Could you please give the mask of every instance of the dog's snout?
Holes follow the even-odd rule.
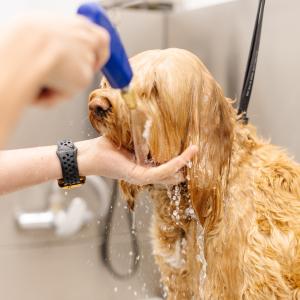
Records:
[[[105,117],[107,113],[107,110],[106,110],[102,107],[98,105],[96,105],[93,110],[94,114],[98,117]]]
[[[97,118],[105,118],[110,111],[112,106],[108,98],[104,97],[95,97],[95,98],[91,100],[89,104],[89,108],[90,112],[94,114]]]

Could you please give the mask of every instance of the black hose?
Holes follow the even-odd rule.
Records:
[[[104,223],[103,243],[101,244],[100,253],[104,264],[110,273],[116,278],[120,280],[128,279],[135,275],[139,267],[140,262],[139,247],[137,238],[136,231],[134,224],[133,216],[129,208],[126,212],[128,221],[132,252],[133,253],[131,261],[131,265],[129,271],[126,273],[122,274],[113,267],[112,262],[110,255],[109,248],[111,235],[111,231],[113,223],[113,216],[115,208],[119,193],[118,183],[116,180],[113,185],[113,189],[110,204],[109,210]]]
[[[259,4],[255,24],[251,44],[248,59],[243,85],[240,101],[238,112],[238,115],[241,115],[243,123],[248,124],[248,119],[247,112],[253,86],[256,68],[259,49],[263,19],[265,3],[265,0],[259,0]]]

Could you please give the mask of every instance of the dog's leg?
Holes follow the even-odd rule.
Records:
[[[198,252],[196,233],[196,221],[191,220],[185,224],[181,223],[176,225],[170,214],[170,201],[165,192],[159,193],[155,192],[153,226],[152,225],[153,248],[156,262],[160,269],[161,275],[161,281],[165,289],[165,296],[169,300],[186,300],[199,299],[199,274],[200,264],[195,258]]]
[[[130,184],[122,180],[120,182],[119,180],[120,190],[121,190],[123,199],[127,202],[128,207],[132,210],[134,210],[135,202],[135,200],[137,196],[141,189],[139,186]]]

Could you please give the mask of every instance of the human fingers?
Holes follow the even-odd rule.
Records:
[[[77,32],[81,35],[81,39],[85,40],[86,45],[88,45],[95,55],[96,60],[95,67],[96,72],[108,60],[110,53],[110,37],[108,32],[102,27],[94,24],[85,18],[80,16],[79,17],[81,27]]]
[[[156,178],[156,182],[162,182],[168,178],[172,177],[182,168],[187,164],[198,151],[198,147],[194,145],[193,145],[189,147],[182,153],[182,154],[174,158],[168,162],[150,170],[153,173],[149,176],[152,180]]]
[[[171,176],[154,183],[160,184],[169,185],[176,185],[181,183],[185,181],[185,178],[182,172],[178,172],[172,175]]]
[[[146,184],[160,183],[163,184],[176,184],[184,181],[183,175],[178,171],[187,164],[198,151],[198,146],[190,146],[180,155],[174,158],[168,162],[157,167],[148,167],[140,166],[136,165],[132,171],[131,176],[131,181],[141,185]]]

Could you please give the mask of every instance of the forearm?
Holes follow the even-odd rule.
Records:
[[[14,128],[20,116],[26,105],[25,101],[17,101],[22,97],[26,97],[27,92],[28,88],[20,89],[16,85],[16,91],[14,88],[14,82],[13,77],[9,78],[10,77],[4,78],[0,74],[0,108],[1,106],[0,113],[0,149],[4,147],[5,143],[7,140],[9,135]],[[0,66],[2,68],[3,65]]]
[[[44,147],[2,151],[0,153],[0,194],[12,192],[22,188],[55,179],[60,178],[62,173],[59,161],[56,155],[56,146],[50,146]]]
[[[35,185],[52,180],[56,180],[62,177],[62,172],[60,162],[56,154],[57,146],[53,145],[54,146],[49,146],[23,149],[0,151],[0,195],[15,191],[27,187]],[[78,150],[77,158],[79,174],[82,176],[86,176],[97,173],[92,171],[94,165],[90,154],[90,148],[95,146],[97,139],[92,139],[75,143]],[[104,152],[99,149],[98,153]],[[99,168],[100,176],[101,174],[101,168]]]
[[[157,167],[143,166],[135,165],[133,154],[125,150],[117,147],[105,137],[97,138],[74,143],[78,150],[77,157],[79,175],[84,176],[95,175],[109,177],[109,178],[125,180],[131,183],[140,185],[156,183],[165,184],[176,184],[184,179],[177,172],[198,152],[197,147],[192,146],[185,150],[181,155],[176,157],[168,162]],[[22,188],[42,183],[51,180],[62,178],[62,172],[60,162],[56,154],[57,146],[47,146],[34,148],[0,151],[0,195],[6,193],[12,192]]]
[[[13,57],[5,55],[3,48],[2,51],[0,49],[0,65],[1,69],[0,78],[0,122],[0,149],[4,146],[5,141],[17,122],[21,113],[24,109],[28,101],[21,101],[19,100],[29,98],[29,93],[32,88],[33,84],[23,77],[21,71],[18,75],[17,69],[18,69],[16,62],[13,62]]]

